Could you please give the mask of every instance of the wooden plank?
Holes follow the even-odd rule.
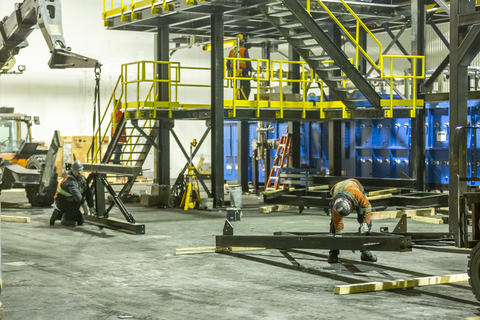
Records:
[[[198,254],[205,253],[217,253],[226,252],[243,251],[264,250],[267,248],[245,247],[200,247],[198,248],[182,248],[176,249],[175,254],[176,255]]]
[[[335,294],[346,294],[368,292],[376,291],[397,289],[417,286],[421,286],[439,284],[445,284],[457,282],[463,282],[468,281],[469,277],[466,273],[464,274],[460,274],[441,276],[437,276],[417,278],[407,279],[402,279],[391,281],[362,283],[358,284],[335,286],[334,291]]]
[[[400,193],[401,191],[402,190],[395,188],[391,188],[393,189],[388,189],[372,191],[368,192],[368,196],[374,196],[382,194],[386,194],[390,193],[391,194]]]
[[[400,210],[403,216],[404,213],[405,215],[406,213],[407,217],[418,216],[431,216],[435,214],[435,209],[433,208],[421,208],[423,209],[418,209]]]
[[[371,215],[370,219],[372,220],[376,220],[391,219],[400,218],[399,214],[397,210],[392,210],[394,211],[375,211],[371,213]]]
[[[327,185],[323,185],[319,186],[312,186],[308,187],[309,192],[310,191],[321,190],[328,190],[329,188],[329,186]]]
[[[1,221],[11,222],[26,223],[30,223],[30,217],[26,217],[12,216],[7,216],[1,215]]]
[[[367,196],[367,199],[370,200],[385,198],[390,197],[393,195],[390,193],[387,194],[384,194],[372,196]]]
[[[298,209],[298,206],[284,205],[271,205],[267,206],[263,206],[259,207],[259,212],[262,213],[270,213],[274,212],[290,210],[294,210]]]
[[[444,224],[444,220],[440,218],[436,218],[420,216],[413,216],[412,215],[411,220],[435,224]]]

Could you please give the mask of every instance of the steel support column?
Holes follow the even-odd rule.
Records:
[[[292,135],[291,157],[292,159],[291,166],[294,168],[300,168],[300,146],[301,142],[300,135],[300,121],[289,122],[289,131]],[[289,64],[289,77],[292,79],[300,79],[300,64]],[[291,46],[289,46],[289,61],[300,61],[300,56],[296,50]],[[290,84],[292,87],[292,94],[300,94],[300,82],[291,82]]]
[[[242,120],[237,122],[238,128],[238,152],[237,161],[239,165],[238,168],[238,182],[242,187],[243,192],[249,192],[248,177],[248,171],[249,165],[248,167],[249,147],[249,124],[247,120]]]
[[[460,66],[459,48],[468,30],[468,26],[459,27],[459,15],[467,13],[475,12],[475,1],[453,0],[450,3],[450,71],[450,108],[449,123],[451,128],[449,138],[449,164],[449,200],[449,231],[455,233],[455,241],[457,246],[460,246],[461,242],[459,223],[459,200],[458,196],[467,191],[467,184],[465,181],[459,182],[455,176],[456,169],[457,169],[461,176],[466,176],[466,163],[458,162],[458,169],[453,166],[455,160],[454,151],[454,137],[453,130],[459,126],[467,126],[468,69],[468,66]],[[461,141],[461,145],[455,146],[457,148],[466,148],[466,141]]]
[[[163,185],[170,185],[170,141],[169,130],[172,125],[169,121],[158,120],[158,125],[159,127],[157,139],[158,148],[156,150],[156,156],[155,175],[154,182]],[[169,26],[160,26],[155,40],[155,61],[169,61]],[[156,101],[169,101],[169,88],[167,82],[161,82],[157,84],[158,97]],[[168,69],[168,65],[164,64],[158,64],[156,67],[156,72],[159,76],[160,79],[169,79]]]
[[[416,189],[419,191],[425,191],[425,106],[416,112],[416,118],[412,118],[412,135],[411,139],[412,143],[411,150],[411,174],[413,179],[416,179]],[[416,55],[425,56],[425,43],[426,15],[425,0],[412,0],[411,3],[412,16],[411,35],[411,41],[412,55]],[[422,70],[422,61],[418,58],[415,66],[417,74],[421,74]],[[414,88],[419,94],[421,91],[423,80],[418,79],[416,83],[416,88]]]
[[[329,142],[328,148],[329,152],[329,175],[337,176],[341,176],[342,158],[342,121],[337,120],[335,121],[329,121],[328,126],[329,134],[328,132]],[[342,37],[341,30],[337,27],[332,25],[331,29],[329,30],[330,36],[337,47],[341,47]],[[334,76],[341,76],[341,71],[334,71]]]
[[[223,13],[215,10],[211,15],[211,42],[212,46],[211,55],[211,111],[212,137],[211,147],[212,169],[212,193],[214,200],[214,207],[222,206],[224,202],[224,121],[223,104],[224,100],[223,83],[224,78],[223,71],[223,37],[224,29],[223,18]]]

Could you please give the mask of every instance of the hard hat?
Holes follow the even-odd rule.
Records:
[[[79,160],[75,160],[72,164],[72,170],[83,170],[83,166],[81,162]]]
[[[352,209],[352,204],[350,200],[346,198],[343,194],[338,194],[334,199],[333,205],[333,209],[339,214],[343,216],[347,216],[351,213]]]

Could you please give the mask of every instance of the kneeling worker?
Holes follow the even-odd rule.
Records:
[[[67,177],[62,180],[59,185],[55,197],[55,208],[50,219],[50,225],[54,225],[55,220],[61,220],[61,224],[65,226],[74,227],[76,222],[79,226],[84,223],[84,219],[79,207],[83,206],[86,210],[85,199],[86,199],[90,213],[96,215],[93,201],[93,197],[91,192],[87,185],[86,178],[82,175],[83,169],[82,162],[75,160],[72,165],[71,169],[68,173]]]
[[[359,231],[362,234],[367,234],[370,232],[372,225],[370,218],[371,214],[371,206],[365,194],[364,189],[358,180],[354,179],[347,179],[336,184],[331,190],[331,194],[333,198],[332,205],[332,219],[330,225],[330,234],[342,234],[344,231],[343,217],[348,215],[355,210],[357,213],[357,220],[360,224]],[[367,261],[376,262],[377,260],[376,256],[369,251],[362,251],[361,258],[362,261]],[[338,258],[339,250],[330,250],[328,261],[330,263],[338,263]]]

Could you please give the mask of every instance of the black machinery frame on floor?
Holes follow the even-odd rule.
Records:
[[[99,218],[88,214],[84,214],[85,222],[91,224],[132,234],[145,234],[145,225],[136,223],[135,219],[125,206],[121,199],[124,192],[130,190],[134,183],[137,176],[142,175],[142,167],[117,165],[111,164],[99,164],[83,163],[84,172],[90,172],[87,183],[93,194],[95,206],[98,216],[104,218]],[[108,181],[107,182],[106,174],[119,175],[127,178],[127,182],[117,194]],[[115,204],[126,219],[124,221],[108,216]],[[112,198],[113,202],[107,206],[105,195],[105,189]]]

